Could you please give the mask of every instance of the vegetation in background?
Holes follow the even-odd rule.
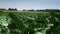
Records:
[[[42,9],[44,10],[39,9],[35,10],[34,9],[30,9],[28,10],[24,9],[21,11],[29,11],[33,12],[31,11],[35,12],[33,11],[42,12],[48,12],[49,11],[60,12],[60,9]],[[1,10],[4,11],[8,10],[11,11],[18,11],[18,9],[16,8],[10,8],[6,9],[4,8],[0,8],[0,12]]]

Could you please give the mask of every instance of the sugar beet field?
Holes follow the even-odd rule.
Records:
[[[42,13],[35,13],[21,12],[0,12],[0,34],[60,34],[60,14],[54,12]]]

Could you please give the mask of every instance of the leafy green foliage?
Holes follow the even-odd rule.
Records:
[[[15,12],[17,13],[9,12],[1,12],[0,15],[0,34],[53,34],[51,33],[56,34],[57,34],[58,31],[58,34],[60,34],[59,31],[60,31],[59,27],[60,29],[60,14],[54,13],[56,12],[51,12],[47,14],[35,13],[21,13]]]

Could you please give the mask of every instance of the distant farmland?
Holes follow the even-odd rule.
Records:
[[[4,10],[0,10],[0,12],[22,12],[33,13],[48,13],[48,11],[23,11],[17,10],[19,11],[14,11]],[[60,12],[54,12],[59,14]]]

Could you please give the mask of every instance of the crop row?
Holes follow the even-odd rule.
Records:
[[[52,33],[55,34],[57,33],[60,34],[59,32],[60,30],[59,28],[60,28],[60,14],[57,14],[53,12],[51,12],[47,14],[40,14],[40,13],[12,13],[12,12],[0,12],[0,34],[52,34]],[[59,29],[59,30],[58,30]],[[57,32],[58,31],[58,32]]]

